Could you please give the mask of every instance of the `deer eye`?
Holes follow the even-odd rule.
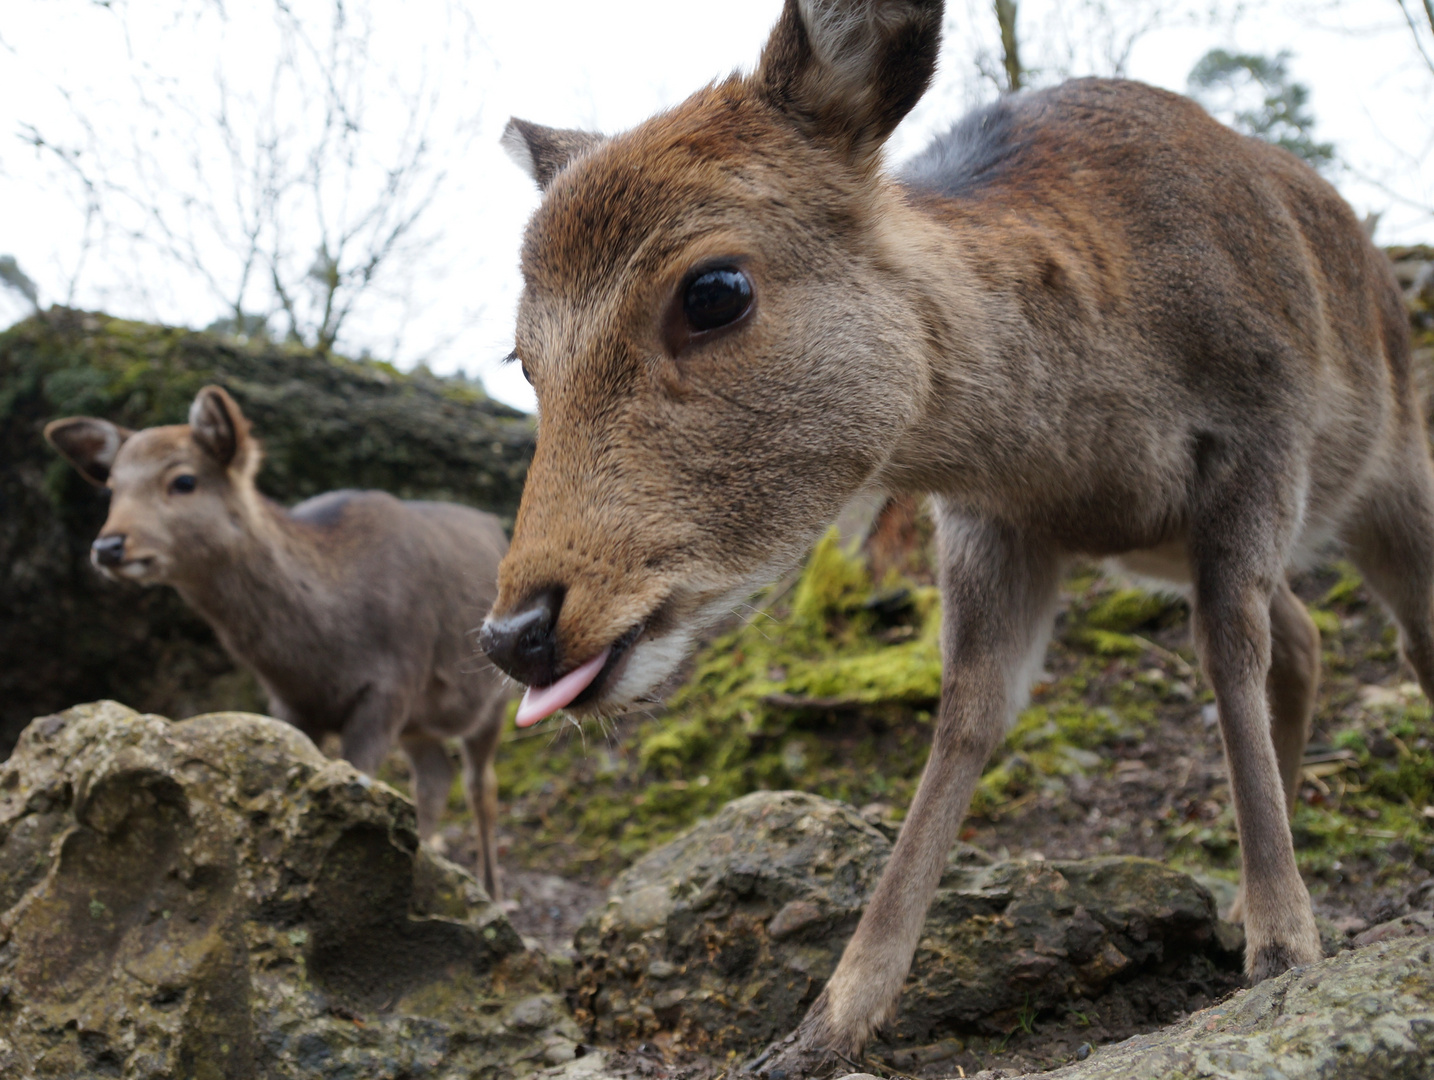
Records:
[[[683,301],[683,312],[693,332],[704,332],[724,327],[740,319],[751,307],[753,295],[752,285],[744,272],[736,267],[719,267],[702,271],[688,283]]]
[[[197,481],[195,476],[188,474],[182,474],[172,479],[169,485],[169,493],[174,494],[190,494],[196,489]]]

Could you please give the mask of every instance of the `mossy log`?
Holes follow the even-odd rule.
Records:
[[[63,415],[93,414],[132,428],[183,422],[194,393],[207,382],[225,385],[253,421],[267,453],[259,481],[262,491],[285,505],[339,487],[380,488],[402,497],[448,499],[490,510],[511,522],[535,442],[531,418],[487,398],[478,385],[465,379],[401,373],[385,363],[350,360],[290,346],[238,342],[231,338],[54,308],[0,334],[0,759],[7,754],[28,719],[86,699],[115,698],[145,710],[181,717],[215,709],[264,706],[251,681],[237,671],[204,623],[167,588],[144,590],[103,580],[88,564],[88,548],[105,518],[106,501],[43,443],[46,421]]]

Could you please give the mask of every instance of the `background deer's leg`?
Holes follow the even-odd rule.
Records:
[[[858,1055],[875,1029],[894,1012],[931,902],[975,785],[988,758],[1005,733],[1042,662],[1057,599],[1059,559],[1006,527],[967,519],[936,504],[943,605],[943,686],[941,707],[931,755],[891,857],[832,978],[795,1033],[772,1047],[752,1065],[766,1076],[796,1078],[829,1064],[829,1051]]]
[[[438,738],[419,732],[410,732],[401,737],[401,746],[410,763],[413,780],[413,795],[417,813],[418,834],[421,840],[434,842],[451,785],[454,769],[443,742]],[[444,845],[437,844],[437,850],[444,851]]]
[[[478,848],[478,875],[489,895],[496,902],[502,899],[497,860],[495,835],[498,812],[498,780],[494,762],[502,728],[502,720],[506,713],[506,699],[502,698],[488,707],[489,717],[475,732],[464,738],[460,744],[463,762],[465,792],[473,816]]]

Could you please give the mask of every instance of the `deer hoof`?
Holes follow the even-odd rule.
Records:
[[[1251,986],[1278,975],[1289,969],[1312,963],[1324,957],[1318,946],[1302,948],[1278,942],[1273,942],[1257,949],[1247,962],[1248,975]]]

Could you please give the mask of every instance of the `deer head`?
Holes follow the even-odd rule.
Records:
[[[219,386],[207,386],[195,396],[187,425],[162,426],[134,432],[104,420],[81,416],[56,420],[45,427],[45,438],[90,482],[111,492],[110,514],[91,548],[91,560],[105,575],[150,584],[176,584],[210,566],[217,552],[241,542],[250,507],[259,498],[253,480],[261,459],[260,445],[249,434],[249,423],[231,397]]]
[[[504,143],[545,192],[525,236],[515,356],[536,390],[540,433],[494,607],[481,638],[492,660],[530,687],[518,723],[530,723],[565,705],[588,711],[615,709],[650,697],[677,668],[698,630],[799,559],[845,502],[873,478],[918,418],[930,389],[922,326],[910,316],[918,290],[885,213],[901,196],[880,174],[881,145],[925,89],[937,55],[942,4],[904,0],[788,0],[754,74],[717,83],[627,133],[609,138],[512,121]]]

